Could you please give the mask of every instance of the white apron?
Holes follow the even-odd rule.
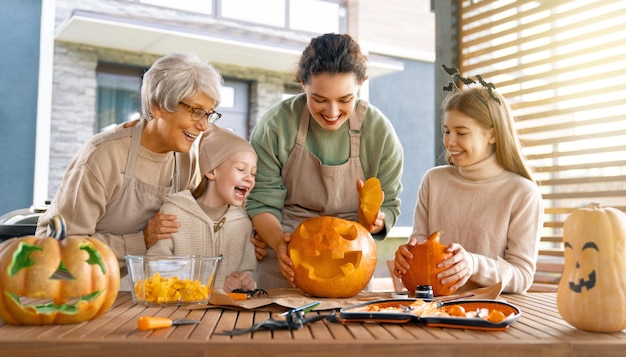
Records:
[[[141,181],[134,177],[135,166],[141,144],[141,135],[145,120],[141,119],[130,131],[131,139],[130,147],[124,174],[124,182],[122,192],[107,206],[105,214],[96,225],[95,232],[110,233],[116,235],[130,234],[142,231],[151,217],[158,211],[162,205],[164,197],[170,193],[175,192],[179,179],[178,161],[174,155],[176,162],[171,185],[167,186],[152,185]],[[122,267],[120,273],[120,291],[127,291],[131,290],[130,281],[125,264],[120,264]],[[122,132],[125,136],[129,131]]]
[[[131,142],[126,166],[124,174],[124,185],[122,191],[117,198],[107,205],[105,214],[96,225],[95,232],[116,234],[120,235],[139,232],[144,229],[149,219],[159,210],[166,195],[173,192],[178,185],[178,167],[176,163],[171,186],[152,185],[138,180],[134,176],[135,165],[141,144],[141,135],[145,120],[140,120],[133,128],[131,132]]]

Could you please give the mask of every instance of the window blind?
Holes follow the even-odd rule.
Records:
[[[618,0],[575,0],[537,1],[475,0],[458,2],[458,46],[459,70],[465,76],[481,75],[496,86],[498,91],[506,97],[517,119],[517,129],[527,157],[542,191],[545,207],[544,230],[539,257],[546,262],[559,262],[563,255],[561,240],[563,223],[571,211],[594,202],[626,211],[626,1]],[[559,274],[548,279],[558,283]],[[561,273],[556,263],[553,273]]]

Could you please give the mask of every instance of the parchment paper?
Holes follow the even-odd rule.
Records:
[[[344,307],[359,304],[370,301],[388,299],[392,298],[392,292],[368,292],[364,291],[353,297],[341,299],[335,298],[320,298],[307,295],[297,288],[283,288],[269,290],[268,295],[264,295],[246,300],[234,300],[221,289],[215,289],[212,294],[207,305],[193,305],[187,306],[187,309],[195,309],[224,308],[234,310],[249,310],[279,312],[298,307],[320,300],[320,304],[314,310],[319,311],[323,310],[340,309]],[[451,295],[447,298],[478,299],[494,299],[499,296],[501,288],[501,282],[492,286],[468,291],[461,294]]]

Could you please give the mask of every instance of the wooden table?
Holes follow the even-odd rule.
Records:
[[[320,321],[309,324],[299,330],[259,331],[252,334],[230,337],[214,333],[238,327],[246,327],[269,318],[271,313],[249,311],[239,312],[215,308],[192,310],[174,307],[146,307],[134,304],[127,292],[120,293],[113,308],[97,319],[82,324],[43,326],[16,326],[0,323],[0,355],[9,357],[22,356],[116,356],[150,356],[247,356],[382,356],[401,355],[442,357],[447,356],[503,356],[507,357],[520,356],[626,356],[626,331],[608,334],[579,331],[562,320],[556,308],[554,293],[536,293],[524,295],[503,295],[504,299],[518,306],[522,311],[522,316],[505,331],[491,332],[429,327],[413,323],[402,324],[352,323],[345,324]],[[168,316],[174,318],[188,318],[201,320],[201,324],[180,326],[150,331],[136,330],[137,318],[141,315]]]

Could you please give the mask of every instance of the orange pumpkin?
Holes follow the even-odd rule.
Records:
[[[446,246],[439,242],[441,230],[433,233],[425,240],[408,249],[413,255],[413,259],[408,260],[411,267],[408,272],[402,275],[402,282],[409,292],[414,292],[417,285],[428,285],[432,286],[434,296],[448,295],[453,293],[457,290],[450,290],[450,288],[455,282],[445,284],[441,284],[441,280],[437,278],[437,274],[445,270],[445,268],[436,268],[437,264],[451,257],[452,253],[446,252]]]
[[[6,323],[26,325],[65,324],[87,321],[101,315],[111,307],[117,296],[120,282],[119,266],[116,256],[106,244],[94,238],[83,236],[64,237],[65,227],[61,216],[56,216],[51,221],[51,230],[56,233],[57,238],[49,237],[43,238],[32,236],[11,239],[0,244],[0,316]]]
[[[586,208],[581,208],[574,211],[568,216],[563,226],[564,264],[563,272],[557,291],[557,304],[558,310],[563,319],[575,327],[583,330],[595,332],[615,332],[626,329],[626,215],[618,209],[593,204]]]
[[[374,272],[377,260],[376,245],[370,233],[362,226],[356,222],[328,216],[322,216],[306,219],[294,231],[288,247],[289,256],[293,260],[295,275],[295,284],[307,294],[318,297],[337,298],[351,297],[359,293],[369,282]]]
[[[359,223],[365,227],[366,229],[375,223],[377,217],[384,200],[384,194],[381,187],[380,181],[375,177],[371,177],[365,181],[363,187],[359,189],[359,207],[357,213]]]

